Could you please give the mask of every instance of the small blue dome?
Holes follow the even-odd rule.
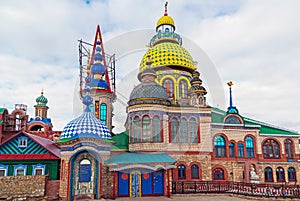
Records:
[[[92,79],[92,81],[90,85],[91,85],[91,87],[101,88],[108,89],[108,85],[106,81],[102,80],[94,79]]]
[[[82,115],[68,123],[64,128],[61,134],[60,138],[60,142],[66,142],[70,140],[78,139],[82,138],[86,138],[107,139],[111,139],[111,135],[109,130],[106,125],[105,125],[90,112],[84,112]]]
[[[97,46],[96,49],[96,51],[100,52],[102,50],[100,46]]]
[[[91,70],[92,75],[98,74],[103,75],[104,75],[104,74],[106,71],[106,69],[103,64],[99,63],[96,63],[92,65]]]
[[[102,54],[98,53],[97,52],[94,56],[94,60],[97,61],[103,61],[103,57]]]

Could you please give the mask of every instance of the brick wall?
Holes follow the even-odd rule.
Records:
[[[0,180],[0,198],[19,198],[38,197],[42,197],[45,195],[46,177],[47,176],[10,176],[6,177],[2,177]]]
[[[58,197],[59,194],[60,180],[48,180],[46,183],[46,193],[45,193],[47,197]]]

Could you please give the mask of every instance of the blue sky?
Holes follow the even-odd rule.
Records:
[[[35,98],[39,96],[42,88],[49,101],[49,115],[52,119],[55,130],[60,130],[71,120],[80,113],[81,109],[77,90],[79,70],[78,63],[78,38],[92,43],[96,29],[97,24],[100,24],[103,36],[104,46],[108,43],[107,50],[111,53],[119,52],[125,46],[137,47],[134,40],[115,42],[118,36],[126,35],[134,31],[150,30],[154,33],[156,21],[162,16],[164,9],[164,1],[130,0],[116,0],[102,1],[90,0],[88,4],[84,0],[22,1],[7,0],[0,2],[0,71],[1,75],[0,84],[0,107],[6,107],[11,111],[16,103],[23,103],[28,105],[28,115],[33,116]],[[176,32],[192,41],[208,55],[221,82],[224,99],[215,99],[208,93],[208,101],[211,105],[226,109],[228,99],[226,82],[230,80],[234,81],[234,103],[243,115],[280,126],[300,131],[300,107],[299,103],[300,93],[299,87],[300,83],[299,75],[300,31],[299,1],[211,1],[171,0],[169,4],[169,13],[176,22]],[[118,59],[116,66],[118,80],[117,87],[119,95],[115,107],[115,133],[124,130],[122,118],[125,114],[125,106],[120,102],[125,102],[134,84],[138,83],[135,72],[138,68],[141,57],[146,50],[143,45],[137,52],[120,55],[116,55]],[[204,85],[210,94],[210,86],[206,86],[210,78],[203,73],[208,67],[199,58],[198,67],[204,81]],[[131,85],[124,89],[125,83],[131,80]],[[197,59],[197,52],[191,55]],[[185,48],[189,50],[184,41]]]

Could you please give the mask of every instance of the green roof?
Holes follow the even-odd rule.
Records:
[[[0,120],[0,123],[4,122],[2,121],[4,120]]]
[[[0,108],[0,114],[3,114],[6,109],[7,108]]]
[[[174,163],[177,161],[171,157],[167,154],[163,153],[158,153],[144,154],[128,152],[128,153],[121,154],[114,156],[113,156],[109,159],[108,159],[103,163],[108,164],[114,165],[117,164],[127,164],[146,163]]]
[[[265,134],[284,135],[300,135],[297,131],[290,130],[285,128],[282,128],[278,126],[273,125],[263,122],[249,118],[240,116],[242,117],[244,121],[244,125],[256,125],[261,127],[259,129],[261,134]],[[227,114],[226,112],[217,108],[213,108],[212,111],[211,118],[212,123],[218,123],[222,124],[224,119],[224,118]]]
[[[111,148],[112,151],[127,151],[128,149],[128,135],[126,131],[123,132],[119,134],[114,135],[116,136],[112,136],[112,141],[116,142],[112,145]]]

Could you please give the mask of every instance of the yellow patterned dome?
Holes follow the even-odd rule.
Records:
[[[168,42],[164,42],[155,45],[147,51],[144,55],[140,64],[139,72],[141,72],[147,67],[146,63],[147,59],[147,56],[150,55],[150,58],[152,63],[150,67],[155,68],[163,66],[178,66],[183,68],[191,72],[195,71],[196,69],[192,58],[188,51],[180,45],[175,43]]]
[[[175,24],[173,19],[172,18],[172,17],[164,15],[164,16],[161,17],[157,22],[156,28],[160,26],[161,25],[165,24],[173,26],[175,30]]]

